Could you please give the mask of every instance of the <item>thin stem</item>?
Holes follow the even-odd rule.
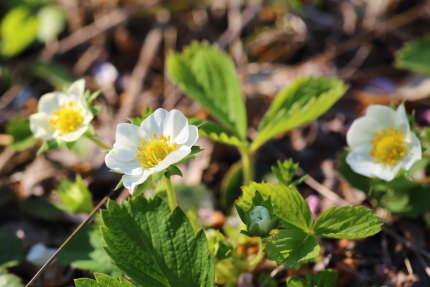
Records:
[[[260,237],[258,237],[258,243],[259,249],[257,255],[252,260],[248,262],[248,266],[252,267],[253,266],[257,265],[263,258],[264,257],[263,246],[262,241]]]
[[[96,137],[94,136],[86,135],[87,138],[91,140],[103,149],[105,150],[109,150],[112,148],[110,147],[109,146],[105,144]]]
[[[240,151],[242,159],[243,172],[244,180],[244,184],[247,185],[254,179],[254,170],[253,153],[247,148],[240,148]]]
[[[27,284],[26,287],[28,287],[32,285],[35,281],[43,272],[55,258],[63,249],[74,237],[95,214],[104,204],[114,192],[114,190],[113,190],[98,203],[91,212],[79,225],[72,233],[62,244],[57,250],[45,263],[31,279]]]
[[[172,183],[169,177],[167,176],[165,176],[165,180],[167,188],[168,202],[171,210],[174,210],[177,206],[177,201],[175,191],[174,191]]]

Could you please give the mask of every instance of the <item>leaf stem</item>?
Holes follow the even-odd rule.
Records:
[[[247,185],[254,179],[254,168],[253,153],[246,147],[244,147],[239,149],[240,153],[241,153],[243,169],[243,174],[244,184]]]
[[[260,237],[258,237],[258,245],[259,249],[257,255],[252,260],[248,262],[248,266],[252,267],[253,266],[257,265],[263,258],[264,257],[263,246],[262,241]]]
[[[170,177],[164,175],[167,188],[168,202],[171,210],[174,210],[177,206],[177,201],[175,192],[173,188],[172,181],[171,183]]]
[[[87,138],[91,140],[96,144],[102,148],[102,149],[106,150],[110,150],[112,148],[108,146],[98,139],[97,137],[89,135],[86,135]]]

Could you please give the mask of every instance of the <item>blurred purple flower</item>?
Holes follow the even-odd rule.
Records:
[[[95,64],[93,68],[92,67],[92,72],[95,78],[95,80],[100,87],[111,85],[115,82],[118,76],[118,72],[116,68],[111,63],[107,62],[101,62],[96,64]]]

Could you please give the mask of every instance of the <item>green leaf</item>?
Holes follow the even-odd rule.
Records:
[[[40,218],[46,220],[57,220],[63,215],[62,211],[58,209],[55,205],[48,200],[43,197],[32,196],[19,203],[21,208],[27,213],[36,218]]]
[[[120,269],[126,273],[138,286],[214,286],[214,263],[209,254],[207,240],[202,230],[195,235],[191,225],[183,211],[177,207],[172,213],[167,204],[161,198],[156,197],[152,200],[148,200],[143,197],[138,197],[129,200],[119,205],[112,201],[108,201],[107,210],[102,211],[102,216],[105,226],[102,227],[102,233],[107,245],[106,249],[109,255]]]
[[[69,212],[77,214],[82,213],[90,213],[94,207],[91,194],[82,179],[78,174],[74,182],[67,180],[62,180],[57,188],[54,192],[61,198],[62,204],[55,204],[60,209]]]
[[[253,206],[253,199],[256,192],[258,191],[264,200],[268,200],[270,196],[273,211],[273,215],[281,220],[281,226],[286,227],[293,227],[298,228],[306,232],[310,232],[312,224],[312,214],[308,204],[296,189],[292,186],[276,185],[269,183],[257,183],[253,182],[248,186],[242,187],[243,196],[236,201],[236,205],[243,209],[245,212],[249,212]]]
[[[426,36],[418,40],[408,43],[396,53],[396,67],[410,70],[414,72],[421,73],[430,74],[430,36]]]
[[[233,62],[225,53],[207,43],[199,43],[195,42],[184,50],[181,54],[173,53],[169,55],[166,66],[170,77],[175,84],[188,96],[201,105],[215,118],[227,128],[236,133],[238,137],[244,140],[246,139],[247,123],[244,100]]]
[[[128,281],[123,278],[120,278],[119,281],[114,278],[104,274],[98,273],[94,273],[95,279],[95,280],[84,278],[76,279],[75,282],[76,287],[135,287],[135,285]]]
[[[373,212],[372,210],[359,206],[355,207],[349,206],[344,206],[342,207],[334,207],[330,208],[321,214],[317,219],[315,223],[314,231],[317,236],[321,236],[333,238],[349,238],[347,239],[362,238],[371,236],[379,232],[383,223]]]
[[[13,137],[13,143],[9,146],[17,151],[21,151],[30,148],[36,144],[37,139],[33,137],[32,133],[30,129],[29,120],[25,119],[16,118],[8,122],[6,128],[6,132]]]
[[[68,86],[72,83],[74,79],[72,75],[69,70],[65,67],[61,65],[54,63],[40,62],[36,62],[28,67],[30,73],[34,76],[42,79],[46,81],[52,85],[56,88],[60,90],[67,86]]]
[[[295,164],[292,159],[290,159],[283,162],[282,162],[278,160],[276,166],[272,166],[272,171],[281,184],[287,185],[292,185],[294,186],[299,184],[307,177],[305,176],[304,176],[294,181],[293,180],[293,179],[297,173],[299,166],[296,162]]]
[[[15,287],[24,287],[24,285],[19,277],[13,274],[9,273],[5,270],[0,268],[0,286]]]
[[[174,175],[183,176],[182,172],[181,171],[177,166],[173,165],[171,166],[169,166],[165,172],[166,176],[170,177]]]
[[[12,57],[20,53],[36,39],[37,34],[39,27],[39,20],[31,14],[31,10],[24,6],[19,6],[10,10],[3,19],[1,23],[0,32],[1,39],[0,46],[0,53],[7,57]]]
[[[306,274],[306,278],[301,278],[298,276],[294,276],[288,277],[287,282],[287,287],[336,287],[336,283],[338,276],[338,272],[332,269],[328,269],[318,272],[316,275]]]
[[[256,150],[267,141],[280,134],[307,123],[314,120],[328,110],[347,90],[347,86],[341,81],[334,78],[321,77],[304,77],[294,81],[290,84],[276,96],[260,124],[258,133],[251,146],[252,151]]]
[[[24,252],[25,252],[22,240],[13,235],[9,233],[0,231],[0,267],[9,267],[14,266],[18,264],[23,260],[24,256]],[[1,283],[0,286],[4,286]]]
[[[65,17],[64,13],[62,9],[55,5],[47,5],[39,10],[37,16],[39,20],[40,25],[37,36],[38,39],[43,42],[48,42],[52,40],[63,30],[65,22]]]
[[[268,258],[275,261],[278,265],[282,264],[289,268],[298,269],[303,264],[313,260],[319,255],[320,248],[316,236],[306,233],[299,229],[293,228],[291,229],[283,229],[278,231],[274,236],[263,239],[264,251],[268,253]]]
[[[140,125],[143,121],[144,120],[154,112],[150,107],[146,107],[144,111],[142,112],[141,116],[133,118],[130,118],[129,121],[133,124],[137,126],[141,126]]]
[[[199,127],[199,136],[206,137],[218,142],[229,145],[239,147],[245,147],[249,144],[247,142],[242,140],[229,130],[213,122],[201,120],[194,118],[189,120],[189,123],[195,125]]]
[[[102,236],[99,224],[99,219],[96,223],[89,226],[84,226],[62,251],[57,257],[58,262],[64,265],[70,265],[74,268],[96,272],[106,273],[113,276],[119,276],[123,273],[114,265],[104,249],[105,243]]]

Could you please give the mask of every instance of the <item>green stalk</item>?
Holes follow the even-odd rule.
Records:
[[[168,201],[170,209],[173,210],[177,207],[177,201],[175,191],[174,191],[172,183],[169,177],[164,175],[167,188]]]
[[[96,137],[94,136],[86,135],[86,137],[92,141],[103,149],[105,150],[109,150],[112,148],[108,146],[101,141]]]
[[[246,147],[244,147],[239,149],[242,159],[243,175],[244,181],[244,185],[249,185],[254,179],[254,168],[253,153]]]
[[[264,257],[263,246],[262,241],[260,237],[258,237],[258,245],[259,249],[257,255],[252,260],[248,262],[248,265],[252,267],[253,266],[257,265],[263,258]]]

